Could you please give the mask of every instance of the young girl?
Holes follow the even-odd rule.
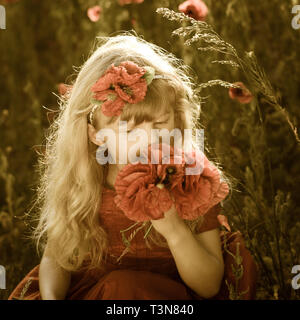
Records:
[[[221,199],[217,200],[204,216],[193,220],[181,218],[178,213],[179,207],[173,205],[158,219],[150,219],[143,224],[143,231],[135,232],[130,242],[130,250],[126,250],[123,232],[132,227],[133,222],[117,204],[116,182],[120,171],[127,165],[119,160],[123,157],[119,140],[121,133],[120,121],[127,121],[127,132],[142,128],[149,138],[151,129],[168,129],[179,128],[184,140],[184,129],[196,129],[200,107],[193,93],[193,83],[181,61],[162,49],[134,35],[124,33],[113,37],[102,38],[102,43],[91,55],[81,69],[69,93],[62,100],[61,111],[51,126],[47,139],[45,157],[40,163],[42,175],[38,193],[37,202],[41,204],[38,224],[33,236],[44,252],[40,264],[30,271],[11,293],[8,299],[229,299],[234,294],[230,292],[233,286],[240,299],[254,299],[257,273],[255,264],[239,232],[221,231]],[[237,283],[232,268],[235,254],[242,256],[243,275]],[[99,130],[104,128],[115,134],[116,140],[98,135]],[[140,145],[146,147],[150,140],[140,137]],[[105,156],[116,161],[100,164]],[[225,186],[225,177],[218,168]],[[133,143],[128,141],[127,152]]]

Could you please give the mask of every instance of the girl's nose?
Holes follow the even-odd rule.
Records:
[[[142,140],[139,142],[141,143],[143,147],[148,147],[149,144],[153,143],[157,143],[159,142],[159,138],[158,131],[157,133],[154,129],[154,125],[152,122],[149,122],[145,123],[145,126],[143,126],[143,131],[144,129],[146,133],[145,136],[141,137]]]
[[[140,128],[144,131],[143,134],[138,137],[139,144],[140,148],[137,150],[136,155],[136,156],[140,157],[142,153],[143,150],[146,150],[151,143],[158,143],[159,141],[159,139],[158,134],[155,134],[155,131],[151,131],[154,129],[154,124],[151,122],[145,122],[143,126]],[[152,133],[152,137],[151,139],[151,135]]]

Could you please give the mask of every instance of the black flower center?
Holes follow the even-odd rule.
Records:
[[[119,85],[123,92],[124,91],[126,94],[131,95],[132,95],[132,91],[130,87],[129,87],[125,85],[121,84]]]
[[[235,94],[238,96],[243,96],[243,89],[239,88],[235,88]]]
[[[167,173],[172,175],[173,174],[177,173],[176,172],[176,168],[174,167],[168,167],[167,169]]]

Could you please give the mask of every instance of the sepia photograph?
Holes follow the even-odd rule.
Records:
[[[114,300],[104,312],[107,316],[126,314],[126,310],[117,300],[159,300],[163,307],[167,300],[184,300],[187,315],[196,315],[197,306],[204,306],[208,300],[300,301],[300,140],[299,136],[300,106],[300,1],[294,0],[11,0],[0,0],[0,300]],[[171,307],[160,312],[152,306],[152,314],[179,314],[173,301]],[[131,315],[135,317],[145,317],[138,307]]]

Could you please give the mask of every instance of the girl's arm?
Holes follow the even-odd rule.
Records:
[[[186,284],[188,286],[200,296],[204,298],[210,298],[214,296],[219,292],[224,273],[224,263],[221,251],[221,247],[219,231],[218,229],[211,230],[203,233],[198,239],[186,225],[176,230],[177,232],[166,237],[170,250],[173,256],[179,273],[182,279]]]
[[[71,277],[71,272],[68,271],[59,266],[56,262],[51,256],[46,246],[39,268],[39,287],[42,300],[64,300],[70,285]]]
[[[164,218],[155,220],[151,220],[154,228],[166,238],[170,250],[174,258],[178,272],[181,278],[185,283],[189,287],[199,295],[204,298],[210,298],[218,293],[221,285],[224,274],[224,264],[219,230],[218,228],[195,235],[192,232],[186,223],[179,217],[174,205],[171,209],[164,213]]]

